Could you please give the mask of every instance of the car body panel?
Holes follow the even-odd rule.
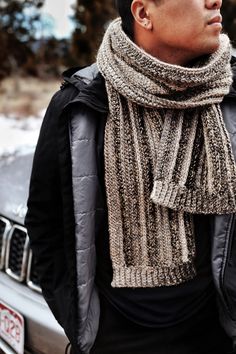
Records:
[[[25,345],[28,352],[38,354],[61,354],[65,353],[65,349],[68,341],[62,329],[53,316],[41,294],[29,288],[26,282],[26,277],[21,283],[13,279],[6,273],[5,266],[0,272],[0,301],[1,301],[21,314],[25,320]],[[10,221],[10,225],[23,226],[25,217],[30,175],[33,158],[33,154],[18,155],[18,154],[0,159],[0,216]]]
[[[24,219],[26,211],[26,207],[29,185],[29,181],[33,157],[31,153],[26,155],[19,155],[9,156],[1,160],[0,161],[0,215],[4,216],[9,219],[13,221],[22,225],[24,224]]]
[[[65,348],[68,343],[68,341],[62,329],[54,318],[42,296],[32,290],[8,277],[8,274],[0,273],[0,300],[20,313],[25,318],[26,334],[25,343],[26,341],[26,347],[31,349],[35,353],[61,354],[65,352]]]

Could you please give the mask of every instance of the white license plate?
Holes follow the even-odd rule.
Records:
[[[24,352],[24,319],[21,314],[18,313],[18,312],[11,308],[7,305],[1,302],[0,303],[0,336],[12,349],[16,351],[15,352],[19,354],[23,354]]]

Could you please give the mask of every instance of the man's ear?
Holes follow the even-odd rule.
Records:
[[[147,1],[145,0],[133,0],[131,6],[131,11],[136,22],[138,24],[142,27],[148,30],[152,30],[152,22],[149,15],[147,8]]]

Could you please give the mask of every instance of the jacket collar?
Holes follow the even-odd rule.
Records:
[[[79,102],[83,103],[92,108],[102,113],[108,113],[108,101],[105,84],[105,81],[98,69],[96,64],[78,70],[78,68],[70,69],[63,73],[64,82],[71,84],[78,89],[78,95],[69,103],[74,103]]]

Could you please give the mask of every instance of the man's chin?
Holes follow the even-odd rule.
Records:
[[[220,45],[220,38],[216,40],[211,43],[208,44],[210,45],[207,45],[204,51],[203,55],[209,55],[214,53],[219,49]]]
[[[218,50],[220,46],[220,34],[216,39],[215,38],[209,46],[210,47],[209,51],[209,54],[212,54]]]

